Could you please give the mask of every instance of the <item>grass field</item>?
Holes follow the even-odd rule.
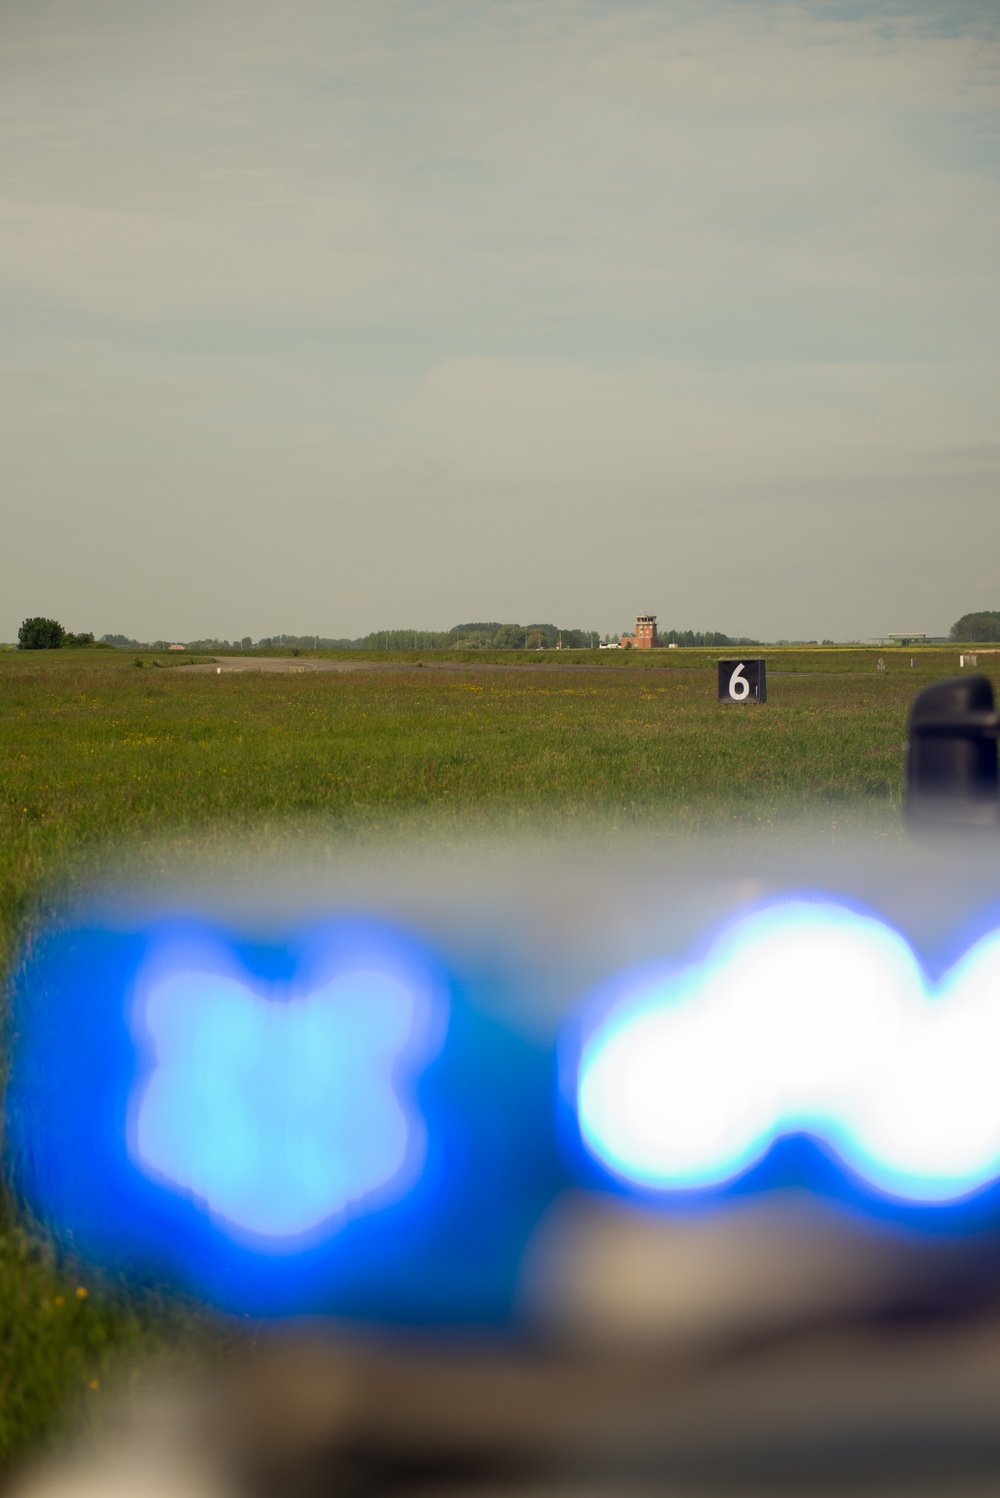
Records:
[[[715,700],[715,651],[564,652],[556,664],[551,655],[395,656],[384,669],[343,673],[198,675],[175,669],[176,659],[107,652],[0,652],[0,965],[6,973],[19,938],[57,877],[85,878],[109,843],[133,846],[153,837],[181,844],[220,829],[278,842],[296,833],[380,832],[404,816],[437,833],[506,821],[599,827],[603,836],[644,824],[654,815],[692,829],[761,825],[772,837],[797,812],[817,813],[831,827],[863,824],[882,836],[898,837],[907,708],[919,686],[958,669],[958,648],[931,650],[768,650],[768,705],[759,708],[719,707]],[[101,1397],[109,1355],[128,1347],[175,1344],[181,1351],[220,1331],[196,1312],[97,1284],[82,1267],[55,1262],[40,1235],[29,1232],[8,1202],[0,1228],[0,1459],[16,1457],[45,1435],[60,1411]],[[980,655],[979,668],[996,678],[1000,657]]]

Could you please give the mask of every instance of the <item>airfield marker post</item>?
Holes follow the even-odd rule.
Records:
[[[766,664],[764,659],[718,660],[718,702],[723,703],[747,703],[758,704],[766,702]]]

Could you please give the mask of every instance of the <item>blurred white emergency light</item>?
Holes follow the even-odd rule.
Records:
[[[831,903],[790,900],[745,917],[718,937],[702,960],[681,969],[643,969],[615,983],[580,1050],[576,1097],[582,1140],[595,1159],[620,1180],[648,1190],[677,1192],[735,1180],[784,1136],[806,1134],[832,1149],[849,1171],[889,1196],[922,1203],[953,1202],[980,1190],[1000,1175],[1000,932],[982,937],[937,985],[929,983],[906,940],[880,920]]]

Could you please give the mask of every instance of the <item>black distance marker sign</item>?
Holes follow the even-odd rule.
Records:
[[[766,701],[766,672],[764,659],[747,659],[743,660],[719,660],[718,665],[718,701],[728,703],[762,703]]]

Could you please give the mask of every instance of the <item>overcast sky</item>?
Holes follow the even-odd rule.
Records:
[[[25,614],[55,615],[69,628],[177,639],[310,632],[336,636],[493,618],[619,631],[647,609],[666,627],[727,629],[769,638],[861,638],[896,629],[944,633],[959,613],[1000,604],[1000,5],[990,3],[833,4],[732,0],[0,0],[0,110],[5,138],[0,205],[0,485],[0,638],[13,639]]]

